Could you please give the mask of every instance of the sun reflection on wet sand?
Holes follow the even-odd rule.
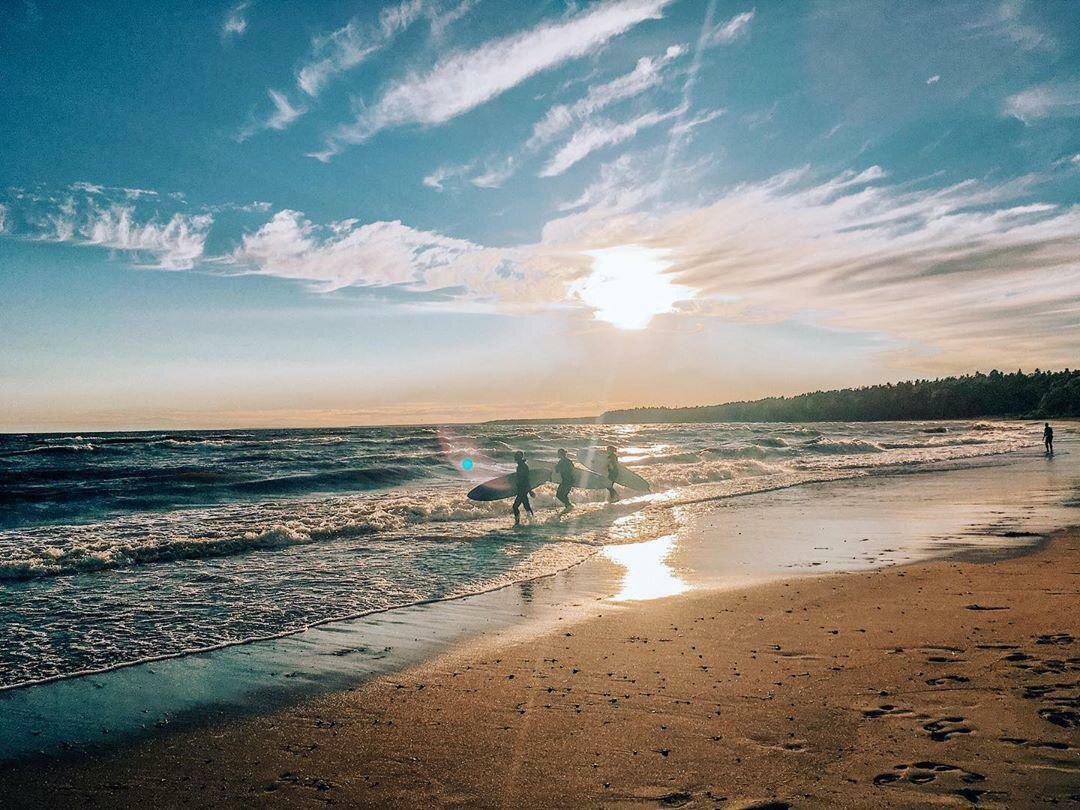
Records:
[[[676,574],[666,561],[675,548],[675,535],[667,535],[650,541],[633,544],[605,546],[603,550],[605,557],[625,568],[620,591],[611,598],[615,601],[628,601],[647,600],[676,595],[689,590],[691,586]]]

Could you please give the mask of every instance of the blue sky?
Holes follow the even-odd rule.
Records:
[[[512,3],[495,0],[407,0],[403,2],[75,3],[11,1],[0,12],[0,430],[397,422],[579,414],[630,404],[691,404],[980,369],[1076,365],[1080,339],[1080,3],[805,3],[656,0]]]

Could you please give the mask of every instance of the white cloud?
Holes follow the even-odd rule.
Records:
[[[257,132],[264,129],[282,130],[307,112],[307,108],[301,105],[294,106],[285,94],[272,88],[268,88],[267,93],[275,109],[264,119],[254,121],[237,134],[236,139],[241,142],[245,141]]]
[[[537,74],[597,50],[613,38],[646,20],[659,18],[663,9],[674,0],[619,0],[604,4],[560,22],[544,24],[530,30],[484,44],[473,50],[456,52],[443,59],[427,72],[411,74],[395,83],[369,108],[362,111],[352,123],[340,127],[328,136],[326,148],[313,155],[326,160],[349,143],[361,143],[383,129],[412,124],[431,125],[440,124],[479,106]]]
[[[446,182],[452,180],[459,179],[469,173],[473,168],[473,163],[456,165],[450,164],[445,164],[438,167],[430,174],[425,176],[422,181],[424,186],[428,187],[440,192],[444,191]]]
[[[4,233],[7,228],[7,215],[8,209],[6,205],[0,204],[0,233]]]
[[[539,173],[540,177],[549,177],[561,174],[596,150],[632,139],[639,131],[679,116],[683,110],[679,108],[666,112],[651,111],[626,122],[617,123],[601,120],[588,122],[576,131],[572,137],[557,151]]]
[[[130,199],[137,199],[141,197],[155,197],[159,196],[157,191],[147,189],[127,187],[106,186],[82,181],[70,184],[69,188],[74,191],[80,191],[96,195],[108,195],[118,192]]]
[[[434,39],[439,40],[445,36],[446,29],[465,15],[476,6],[479,0],[463,0],[444,12],[432,14],[430,24],[431,34]]]
[[[270,202],[254,200],[248,203],[241,203],[229,202],[208,206],[205,210],[213,212],[231,211],[245,213],[265,213],[271,210],[273,206]]]
[[[786,172],[759,183],[735,186],[704,206],[677,209],[660,216],[602,209],[574,215],[575,221],[545,228],[543,245],[548,253],[635,244],[670,252],[672,280],[699,292],[691,310],[704,314],[714,311],[728,318],[766,320],[810,317],[831,327],[883,333],[936,350],[955,363],[1068,362],[1075,356],[1075,325],[1080,314],[1080,206],[1060,207],[1030,198],[1040,179],[1028,176],[994,186],[970,180],[939,188],[888,183],[880,166],[814,181],[808,168]]]
[[[1071,117],[1080,116],[1080,81],[1049,83],[1033,87],[1015,94],[1007,98],[1004,107],[1004,113],[1028,124],[1041,119],[1055,117]]]
[[[672,135],[681,136],[687,135],[694,129],[718,118],[723,115],[726,111],[725,109],[713,109],[715,110],[706,111],[692,118],[680,121],[671,127],[670,131]]]
[[[926,79],[926,84],[931,85],[935,84],[939,82],[942,76],[935,74]]]
[[[272,115],[266,120],[266,126],[271,129],[282,130],[307,111],[304,107],[292,105],[286,96],[282,93],[273,89],[268,89],[268,94],[274,105],[275,109]]]
[[[297,71],[297,86],[309,96],[316,97],[332,78],[358,65],[383,48],[399,33],[406,29],[421,16],[425,6],[422,0],[407,0],[399,4],[382,10],[376,25],[366,24],[356,19],[327,35],[317,38],[313,43],[312,57]]]
[[[1023,0],[1005,0],[996,4],[985,3],[986,14],[963,27],[977,35],[987,35],[1007,41],[1010,45],[1027,52],[1050,51],[1057,49],[1056,39],[1038,26],[1024,20],[1027,3]]]
[[[663,79],[663,69],[672,61],[685,53],[685,47],[674,44],[659,58],[642,57],[632,71],[605,83],[591,86],[583,97],[571,104],[560,104],[550,108],[542,119],[534,125],[532,135],[526,143],[526,148],[534,150],[548,143],[570,127],[593,115],[614,103],[633,97],[659,85]]]
[[[248,23],[246,16],[246,12],[251,2],[240,2],[230,9],[222,25],[221,34],[224,37],[241,37],[246,31]]]
[[[356,287],[403,285],[416,289],[430,289],[428,276],[432,271],[449,266],[480,247],[469,242],[406,226],[399,221],[358,224],[354,219],[333,223],[326,227],[317,226],[295,211],[285,210],[279,212],[256,232],[243,237],[241,246],[232,254],[232,261],[260,274],[306,281],[325,291],[351,286]]]
[[[65,242],[82,246],[94,246],[130,253],[142,266],[172,270],[190,269],[202,259],[206,239],[214,218],[206,209],[194,214],[159,208],[161,196],[150,190],[112,187],[85,182],[71,184],[67,193],[21,194],[11,198],[10,205],[0,205],[6,214],[5,235],[43,241]]]
[[[482,188],[496,188],[500,186],[513,175],[516,162],[513,157],[509,157],[497,165],[488,167],[482,173],[471,178],[470,182],[475,186]]]
[[[749,26],[756,14],[755,9],[737,15],[717,26],[709,36],[709,44],[728,44],[749,34]]]
[[[213,220],[209,214],[190,216],[175,214],[162,224],[156,221],[137,222],[130,207],[114,205],[93,214],[78,230],[83,244],[152,255],[156,260],[154,266],[160,269],[179,270],[192,268],[202,256],[207,235]]]

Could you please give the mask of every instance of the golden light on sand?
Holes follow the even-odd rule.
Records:
[[[666,259],[666,251],[641,247],[636,244],[586,252],[594,259],[590,275],[573,285],[572,291],[581,301],[595,310],[595,318],[627,330],[644,330],[656,315],[672,312],[676,303],[694,296],[695,290],[674,282],[667,272],[672,263]]]

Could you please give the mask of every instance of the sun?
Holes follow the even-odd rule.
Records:
[[[672,263],[666,259],[667,251],[632,245],[586,251],[594,263],[588,276],[572,285],[571,290],[582,302],[594,309],[594,317],[624,330],[641,330],[648,326],[656,315],[672,312],[676,302],[694,297],[695,291],[689,287],[674,283],[667,272]]]

